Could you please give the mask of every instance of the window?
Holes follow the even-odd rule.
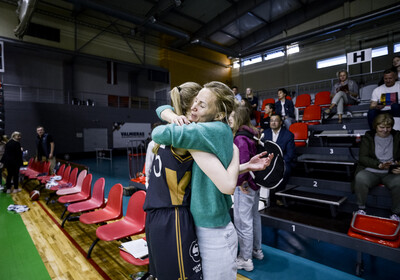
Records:
[[[238,62],[234,62],[233,64],[233,68],[240,68],[240,63]]]
[[[384,47],[380,47],[374,48],[372,50],[372,55],[371,53],[372,58],[381,56],[388,55],[388,47],[386,46],[382,46]]]
[[[394,43],[394,53],[400,52],[400,43],[396,43],[395,45]]]
[[[293,45],[288,45],[287,48],[287,55],[294,54],[294,53],[298,53],[300,51],[299,49],[299,45],[297,44],[291,44]]]
[[[334,57],[317,61],[317,69],[319,69],[333,66],[347,63],[346,56],[347,55],[342,55],[340,56]]]
[[[254,57],[244,60],[243,62],[243,66],[245,66],[260,62],[262,61],[262,60],[261,56],[256,56],[258,57]]]
[[[0,42],[0,72],[4,72],[4,42]]]
[[[284,56],[285,54],[283,50],[274,50],[276,51],[272,51],[268,53],[264,54],[264,60],[268,60]]]

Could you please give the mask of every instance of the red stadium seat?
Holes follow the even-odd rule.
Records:
[[[264,111],[266,104],[272,103],[275,104],[275,99],[273,98],[268,98],[264,100],[263,101],[261,109],[262,113]]]
[[[68,188],[64,188],[57,190],[56,194],[60,196],[62,195],[66,195],[78,193],[80,192],[82,188],[82,184],[84,179],[87,175],[87,170],[82,170],[79,174],[77,180],[76,179],[76,184],[74,187]]]
[[[115,222],[100,226],[96,231],[97,240],[95,241],[96,243],[100,240],[108,241],[117,240],[138,234],[143,233],[145,229],[146,212],[143,209],[144,202],[146,197],[146,192],[142,191],[136,191],[131,197],[129,201],[126,216],[122,219]]]
[[[328,91],[321,91],[316,94],[314,102],[314,105],[318,105],[322,108],[326,108],[330,106],[331,104],[330,92]]]
[[[304,109],[311,104],[311,98],[310,94],[302,94],[296,97],[296,101],[294,107],[295,105],[295,111],[296,119],[298,122],[299,118],[299,111]]]
[[[304,123],[294,123],[289,127],[289,131],[291,131],[294,135],[294,139],[296,147],[300,147],[305,146],[308,144],[308,140],[309,134],[308,129],[308,125]]]
[[[64,219],[61,225],[61,227],[63,227],[66,221],[67,221],[71,214],[76,213],[94,210],[95,209],[103,208],[105,205],[104,190],[105,192],[105,180],[104,178],[100,178],[94,183],[93,190],[91,197],[87,200],[82,201],[70,204],[67,208],[68,214]]]
[[[109,193],[108,200],[105,208],[95,211],[87,213],[82,214],[79,219],[82,223],[87,224],[97,224],[113,220],[120,219],[122,216],[123,189],[121,184],[115,184],[111,189]],[[87,257],[89,259],[94,246],[98,242],[94,241],[88,252]]]
[[[311,105],[305,108],[303,116],[302,121],[303,122],[309,125],[321,124],[322,123],[321,112],[321,107],[318,105]]]

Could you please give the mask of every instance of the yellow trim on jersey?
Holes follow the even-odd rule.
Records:
[[[180,278],[177,279],[180,280],[188,279],[185,275],[184,267],[183,254],[180,225],[179,211],[178,207],[175,207],[175,224],[176,240],[177,250],[178,262]]]
[[[187,161],[192,160],[192,157],[190,153],[186,153],[188,154],[186,156],[182,156],[176,153],[176,151],[172,148],[174,147],[170,146],[171,151],[174,157],[182,163],[183,162]]]
[[[182,205],[185,193],[185,191],[188,186],[191,179],[191,171],[187,171],[179,182],[178,181],[177,176],[177,172],[171,169],[167,168],[165,168],[166,179],[169,190],[172,205]]]

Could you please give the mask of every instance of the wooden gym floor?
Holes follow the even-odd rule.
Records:
[[[73,280],[110,279],[131,279],[130,275],[142,271],[147,271],[148,267],[136,267],[124,261],[119,255],[119,249],[120,241],[104,242],[106,241],[99,241],[92,252],[90,261],[86,259],[86,255],[89,248],[96,237],[95,231],[98,225],[89,225],[83,224],[78,221],[66,222],[64,229],[60,227],[61,221],[60,216],[64,210],[64,206],[57,202],[46,205],[46,200],[49,194],[46,190],[42,191],[39,201],[31,201],[29,197],[29,193],[35,186],[35,182],[29,182],[23,191],[12,195],[15,204],[26,205],[31,209],[23,214],[20,214],[51,278],[59,280],[69,279]],[[238,274],[237,279],[242,280],[250,279]],[[143,234],[135,238],[143,237]]]

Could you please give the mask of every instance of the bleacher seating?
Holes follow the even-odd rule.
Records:
[[[307,124],[310,125],[320,124],[322,123],[321,108],[319,105],[309,105],[311,106],[307,106],[304,110],[303,119],[302,117],[302,122]]]
[[[297,122],[300,118],[300,113],[302,110],[303,112],[305,108],[311,104],[311,98],[310,94],[303,94],[298,96],[297,95],[296,100],[294,105],[295,107],[295,115]]]
[[[265,108],[266,104],[272,103],[275,104],[275,99],[273,98],[266,98],[268,99],[264,99],[261,107],[261,111],[263,112]]]
[[[314,103],[314,105],[318,105],[322,108],[326,108],[330,106],[331,104],[330,92],[328,91],[320,91],[322,92],[318,92],[315,96]]]

